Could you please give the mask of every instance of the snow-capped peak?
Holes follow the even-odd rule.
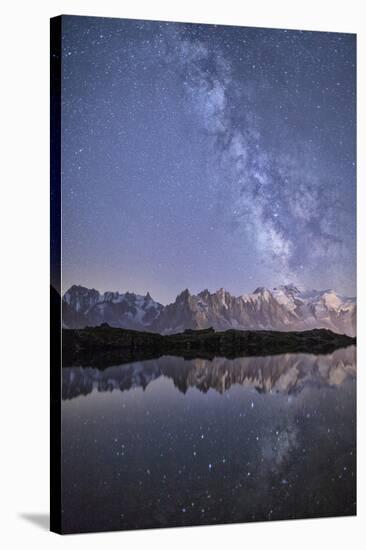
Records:
[[[88,289],[84,287],[74,285],[64,294],[63,299],[72,309],[68,309],[65,315],[72,316],[72,311],[83,315],[86,324],[93,326],[106,322],[112,326],[119,326],[125,328],[133,328],[137,329],[149,326],[152,322],[159,314],[163,306],[157,302],[153,300],[149,293],[144,296],[129,292],[121,293],[117,291],[107,291],[102,294],[94,289]],[[80,316],[67,320],[64,319],[64,324],[71,327],[80,325]]]
[[[295,284],[292,283],[288,284],[282,285],[278,287],[278,290],[280,290],[284,293],[288,295],[295,296],[301,296],[302,292],[300,290]],[[277,290],[275,287],[273,290]]]
[[[74,285],[64,295],[64,302],[71,308],[65,308],[65,316],[75,312],[74,320],[64,321],[65,326],[78,326],[82,323],[93,326],[106,322],[112,326],[162,332],[177,332],[190,328],[195,329],[213,327],[217,330],[226,330],[230,328],[259,330],[304,330],[314,328],[327,328],[336,332],[355,335],[356,327],[356,298],[347,298],[330,289],[322,291],[303,291],[293,284],[287,284],[270,289],[263,287],[256,288],[254,292],[237,297],[233,296],[223,288],[211,293],[206,289],[194,296],[187,288],[177,296],[175,302],[164,306],[153,300],[148,292],[145,296],[132,293],[106,292],[102,295],[96,290]]]

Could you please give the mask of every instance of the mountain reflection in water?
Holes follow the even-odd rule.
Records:
[[[216,357],[212,360],[198,358],[189,360],[178,357],[167,356],[156,359],[108,367],[104,370],[90,367],[64,367],[62,371],[62,399],[70,399],[79,395],[87,395],[94,390],[101,392],[117,390],[124,391],[139,387],[145,388],[153,381],[162,376],[172,379],[175,387],[184,394],[190,388],[196,388],[203,392],[213,389],[221,393],[236,384],[255,388],[259,392],[279,391],[289,393],[297,393],[307,384],[328,385],[332,386],[341,384],[345,379],[356,375],[355,346],[336,350],[333,354],[319,356],[308,354],[288,354],[260,357],[247,357],[231,359]]]
[[[63,368],[62,435],[62,529],[67,533],[192,525],[350,515],[356,514],[356,380],[355,347],[348,347],[327,355],[290,354],[262,357],[199,359],[186,360],[170,356],[101,369],[87,367]]]

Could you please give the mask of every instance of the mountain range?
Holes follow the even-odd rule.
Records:
[[[254,292],[234,297],[223,288],[211,294],[207,289],[195,295],[187,289],[180,293],[174,302],[165,306],[154,300],[148,293],[144,296],[133,293],[106,292],[102,293],[79,285],[74,285],[65,292],[62,299],[63,323],[64,328],[81,328],[107,323],[113,327],[149,331],[164,334],[181,332],[187,329],[201,329],[212,327],[216,330],[227,330],[233,328],[243,330],[280,330],[287,331],[326,328],[338,333],[356,336],[356,299],[342,296],[333,290],[311,291],[302,291],[292,284],[269,289],[259,286]]]

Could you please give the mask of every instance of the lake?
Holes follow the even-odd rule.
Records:
[[[356,349],[352,346],[327,355],[291,354],[261,357],[190,359],[168,356],[150,360],[100,368],[84,367],[63,367],[62,372],[62,520],[65,533],[129,529],[351,515],[356,514]]]

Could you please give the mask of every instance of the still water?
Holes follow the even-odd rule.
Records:
[[[172,356],[98,369],[86,366],[63,368],[62,435],[63,470],[63,531],[68,532],[114,530],[348,515],[356,514],[356,374],[355,347],[348,347],[328,355],[288,354],[275,356],[228,359],[223,358],[186,360]]]

